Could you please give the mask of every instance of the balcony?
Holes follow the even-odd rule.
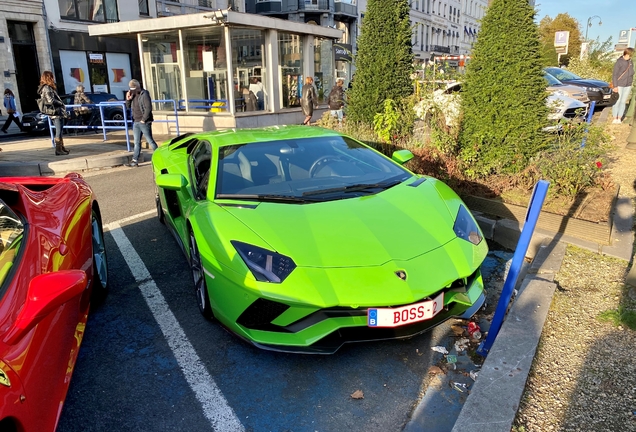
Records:
[[[298,0],[298,10],[303,10],[328,11],[330,10],[329,5],[329,0]]]
[[[430,50],[437,53],[441,53],[450,54],[451,52],[450,48],[446,46],[431,45],[430,48]]]
[[[339,19],[338,15],[344,18],[357,18],[358,13],[357,9],[357,5],[348,2],[338,1],[334,1],[334,13],[336,16],[335,18],[340,21],[344,21],[343,19]]]

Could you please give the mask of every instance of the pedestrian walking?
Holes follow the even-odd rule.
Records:
[[[625,109],[626,104],[629,98],[633,81],[634,73],[635,73],[632,58],[634,52],[634,48],[628,47],[624,51],[622,56],[618,58],[613,69],[612,82],[613,92],[618,92],[618,99],[612,108],[613,124],[618,124],[622,123],[622,119]]]
[[[8,117],[1,129],[3,133],[8,133],[7,130],[13,121],[18,126],[21,131],[23,131],[23,128],[18,116],[17,109],[15,101],[15,97],[12,91],[7,88],[4,92],[4,106],[7,111]]]
[[[157,145],[152,136],[152,123],[154,119],[152,112],[152,103],[149,92],[142,88],[138,80],[134,79],[129,82],[129,90],[126,95],[126,107],[132,110],[134,143],[134,149],[131,163],[125,165],[129,167],[137,167],[141,150],[141,135],[143,134],[146,140],[153,150],[157,149]]]
[[[313,85],[313,77],[306,77],[305,84],[302,88],[301,108],[305,116],[305,120],[303,122],[304,125],[309,125],[310,122],[313,115],[314,108],[318,107],[318,100],[317,96],[316,91]]]
[[[74,108],[75,114],[81,125],[86,125],[90,124],[91,119],[92,115],[92,109],[89,107],[83,106],[79,106]],[[93,103],[88,97],[85,93],[85,88],[81,84],[76,87],[76,91],[74,97],[74,105],[80,105],[91,104]]]
[[[331,116],[338,119],[339,124],[342,124],[343,116],[343,108],[345,104],[344,99],[344,79],[338,78],[335,85],[330,92],[328,98],[328,102]]]
[[[62,138],[64,121],[69,115],[66,110],[66,108],[56,90],[56,85],[52,71],[44,71],[41,76],[37,93],[41,96],[38,100],[38,106],[43,114],[48,115],[53,121],[55,128],[55,155],[66,155],[70,153],[70,150],[66,149]]]

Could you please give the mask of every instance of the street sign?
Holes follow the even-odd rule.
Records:
[[[555,36],[554,45],[557,50],[557,52],[563,54],[567,54],[568,50],[569,38],[569,31],[557,31],[556,33],[555,31]],[[564,48],[565,50],[561,52],[560,52],[559,48]]]
[[[627,44],[629,40],[629,30],[621,30],[619,33],[618,42],[616,42],[620,45],[623,44]]]

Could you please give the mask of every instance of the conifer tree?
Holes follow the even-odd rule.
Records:
[[[484,17],[480,33],[468,65],[462,99],[463,116],[459,138],[460,156],[466,164],[468,175],[486,175],[492,173],[512,173],[521,171],[528,163],[545,145],[545,136],[542,130],[547,124],[548,109],[546,105],[547,85],[542,73],[542,56],[537,25],[534,20],[535,11],[526,0],[493,0]]]
[[[385,99],[391,99],[397,102],[413,93],[413,86],[410,76],[413,71],[412,33],[409,18],[409,4],[407,0],[369,0],[358,40],[358,48],[355,58],[356,71],[352,89],[347,92],[347,117],[353,121],[372,124],[374,115],[382,110],[382,104]]]

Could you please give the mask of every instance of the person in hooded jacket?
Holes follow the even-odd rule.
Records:
[[[4,124],[2,128],[1,127],[2,132],[7,133],[7,130],[13,120],[22,132],[23,128],[19,119],[16,115],[17,109],[15,101],[15,97],[12,91],[7,88],[4,92],[4,105],[7,111],[8,117]]]
[[[153,150],[158,147],[152,135],[152,123],[154,119],[152,111],[152,103],[150,95],[148,91],[142,88],[138,80],[134,79],[129,82],[129,90],[126,96],[126,105],[132,112],[133,121],[134,149],[131,163],[124,165],[130,167],[137,167],[141,151],[141,135],[143,134],[146,140]]]
[[[39,94],[44,106],[47,112],[42,112],[48,115],[53,122],[55,127],[55,155],[66,155],[71,152],[65,148],[62,136],[63,131],[64,119],[68,117],[65,105],[58,94],[53,74],[51,71],[44,71],[41,76],[37,93]]]

